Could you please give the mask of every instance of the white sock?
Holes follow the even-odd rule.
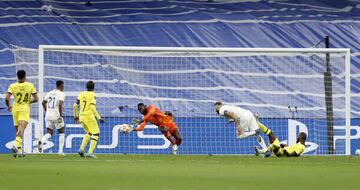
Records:
[[[65,141],[65,134],[64,133],[60,133],[59,136],[59,153],[62,153],[63,151],[63,149]]]
[[[257,135],[256,136],[257,142],[259,143],[262,148],[262,150],[267,151],[268,149],[265,143],[263,138],[261,136]]]
[[[250,131],[248,132],[244,132],[240,135],[236,137],[240,139],[246,138],[250,136],[251,136],[255,135],[256,131]]]
[[[41,144],[45,144],[43,143],[46,142],[50,137],[51,139],[51,134],[47,133],[41,138]]]

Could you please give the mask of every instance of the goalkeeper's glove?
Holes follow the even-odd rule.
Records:
[[[138,125],[141,124],[141,121],[136,118],[134,118],[133,117],[132,122],[134,125]]]

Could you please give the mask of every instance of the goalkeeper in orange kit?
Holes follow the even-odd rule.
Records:
[[[173,120],[173,116],[171,112],[166,111],[168,112],[163,113],[159,108],[154,106],[155,105],[148,105],[148,106],[142,103],[138,103],[138,111],[143,115],[144,115],[141,121],[135,119],[134,118],[133,123],[139,126],[135,128],[133,128],[128,126],[128,128],[122,131],[128,133],[132,131],[140,131],[144,130],[146,124],[149,122],[157,126],[158,126],[158,128],[169,141],[171,142],[172,146],[172,154],[176,155],[178,147],[181,143],[182,142],[182,138],[180,132],[175,123]]]

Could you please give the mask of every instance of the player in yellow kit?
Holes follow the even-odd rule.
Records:
[[[267,128],[261,123],[258,120],[258,125],[262,125],[263,129],[265,127],[266,129],[265,135],[266,134],[269,138],[270,143],[269,149],[272,153],[278,157],[284,156],[289,157],[297,157],[301,155],[305,150],[305,142],[307,138],[307,137],[306,133],[302,132],[300,132],[297,139],[296,144],[295,144],[288,146],[284,144],[280,144],[280,142],[270,129]],[[256,147],[255,148],[256,154],[263,154],[264,152]],[[268,157],[271,155],[267,155],[264,157]]]
[[[279,157],[283,156],[290,157],[297,157],[301,155],[305,150],[305,142],[307,137],[306,133],[302,132],[300,132],[297,139],[296,144],[295,144],[288,146],[284,144],[280,144],[279,140],[273,134],[269,135],[270,142],[270,146],[269,148],[275,155]]]
[[[14,126],[16,131],[15,144],[12,148],[14,158],[16,156],[23,157],[24,155],[22,149],[22,142],[24,131],[29,122],[30,114],[30,104],[38,101],[37,91],[32,83],[26,81],[26,72],[23,70],[18,70],[17,75],[18,81],[10,85],[7,92],[5,99],[7,107],[9,112],[12,112]],[[13,94],[14,99],[12,107],[10,104],[10,98]]]
[[[100,121],[100,122],[104,122],[104,120],[98,113],[96,109],[96,95],[94,91],[95,85],[93,81],[90,81],[86,83],[87,91],[83,91],[78,95],[77,100],[74,104],[73,109],[74,107],[74,119],[76,123],[80,120],[80,124],[82,125],[85,132],[86,133],[82,141],[80,148],[78,152],[81,157],[87,157],[96,158],[93,152],[95,150],[99,136],[99,128],[96,119]],[[90,146],[86,155],[84,154],[84,150],[90,139],[91,139]],[[80,119],[78,111],[80,105]]]

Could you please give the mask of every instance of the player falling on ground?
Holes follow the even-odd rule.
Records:
[[[297,139],[296,144],[295,144],[288,146],[284,144],[280,144],[280,142],[276,136],[272,133],[270,129],[268,129],[268,131],[267,135],[269,138],[269,144],[270,144],[269,148],[272,153],[278,157],[284,156],[291,157],[297,157],[301,155],[304,151],[305,149],[305,142],[307,138],[307,137],[306,133],[302,132],[300,132]],[[261,154],[266,153],[262,150],[258,150],[260,149],[254,148],[257,153],[257,154]],[[265,155],[265,157],[269,157],[271,155]],[[258,123],[262,125],[259,121]]]
[[[64,155],[63,150],[65,140],[65,136],[64,132],[65,130],[65,126],[62,115],[62,109],[63,103],[65,99],[64,88],[64,82],[60,80],[56,81],[56,89],[53,90],[47,93],[43,101],[42,100],[42,105],[46,113],[45,120],[46,122],[47,132],[41,139],[38,143],[38,149],[41,154],[42,152],[42,146],[53,134],[53,129],[55,128],[58,130],[59,134],[59,147],[58,154],[60,155]]]
[[[157,107],[153,105],[148,105],[147,107],[144,103],[139,103],[138,106],[138,110],[143,116],[141,121],[134,119],[134,124],[140,125],[136,128],[130,128],[125,132],[138,131],[143,131],[146,125],[148,121],[149,122],[157,126],[158,126],[158,128],[167,139],[171,142],[172,146],[172,154],[175,155],[177,154],[178,147],[181,143],[182,142],[182,138],[179,130],[173,120],[174,119],[172,113],[167,111],[164,113]]]
[[[22,148],[22,142],[24,131],[29,122],[30,114],[30,104],[38,101],[37,91],[32,83],[26,81],[26,72],[23,70],[19,70],[17,73],[18,82],[11,84],[8,89],[5,99],[7,107],[9,112],[12,112],[14,126],[16,131],[15,145],[12,148],[14,158],[18,156],[20,157],[24,156]],[[10,105],[10,98],[13,94],[14,97],[13,106]]]
[[[230,105],[224,105],[220,102],[217,102],[214,104],[216,113],[220,115],[224,115],[226,117],[231,121],[235,122],[236,130],[236,134],[238,139],[243,139],[251,136],[255,136],[257,141],[260,145],[262,147],[262,151],[265,152],[266,157],[271,155],[271,153],[268,149],[263,139],[259,134],[259,128],[263,133],[267,134],[267,128],[263,125],[258,125],[258,124],[255,117],[251,111],[236,106]]]
[[[96,119],[103,123],[104,119],[99,115],[96,109],[96,95],[94,91],[95,85],[93,81],[89,81],[86,85],[87,91],[83,91],[78,95],[77,100],[74,104],[73,108],[74,110],[74,119],[77,124],[79,120],[86,134],[83,138],[78,154],[82,157],[86,157],[97,158],[93,153],[96,147],[99,136],[99,128]],[[90,146],[86,155],[85,156],[84,150],[91,138]],[[78,107],[80,106],[80,117],[79,119]]]

